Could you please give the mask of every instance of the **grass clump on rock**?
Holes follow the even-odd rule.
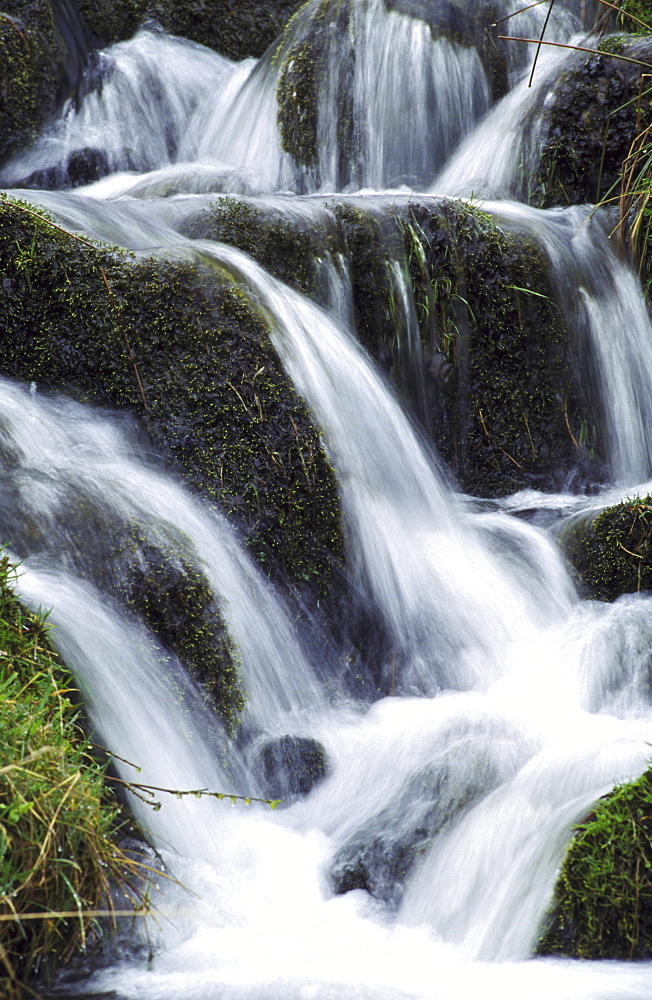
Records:
[[[598,803],[595,809],[578,827],[564,861],[555,892],[548,923],[537,949],[540,954],[560,954],[583,958],[641,959],[652,957],[652,769],[635,781],[618,787]]]
[[[5,554],[0,557],[0,995],[19,998],[21,979],[45,973],[49,962],[64,962],[93,936],[93,923],[88,912],[109,904],[110,881],[124,882],[126,868],[134,867],[115,845],[118,805],[106,797],[102,766],[88,754],[86,740],[78,725],[78,710],[71,700],[70,678],[50,645],[49,628],[40,616],[21,607],[11,589],[17,572]]]

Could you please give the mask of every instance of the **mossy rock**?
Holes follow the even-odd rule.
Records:
[[[591,476],[598,471],[587,429],[597,425],[582,373],[582,348],[569,333],[555,300],[548,258],[529,236],[500,229],[489,215],[458,201],[411,200],[409,204],[367,209],[362,201],[330,200],[310,224],[247,200],[224,198],[191,222],[185,234],[222,240],[247,252],[280,279],[324,304],[314,258],[344,258],[348,264],[356,329],[360,341],[383,367],[465,488],[491,497],[529,486],[559,486],[564,476],[582,462]],[[413,292],[419,324],[419,353],[411,344],[395,276],[397,266]]]
[[[648,40],[635,40],[619,36],[605,39],[599,46],[605,54],[595,55],[578,54],[556,80],[543,111],[536,109],[525,128],[533,127],[535,118],[540,119],[536,132],[544,137],[537,164],[529,180],[531,202],[539,207],[593,203],[610,196],[618,196],[623,162],[628,155],[636,135],[652,122],[650,107],[650,88],[643,76],[652,65],[652,43]],[[635,62],[623,61],[618,55]]]
[[[40,391],[59,390],[80,401],[135,412],[145,425],[157,449],[195,490],[221,507],[239,525],[251,554],[269,575],[308,595],[326,594],[343,555],[337,483],[321,446],[319,432],[286,376],[270,342],[267,321],[247,294],[232,278],[199,259],[174,261],[128,255],[82,243],[34,217],[32,210],[6,200],[0,204],[0,292],[4,321],[0,363],[3,374],[38,384]]]
[[[434,204],[414,201],[394,214],[403,241],[405,265],[413,290],[421,336],[423,378],[421,407],[441,454],[466,489],[490,497],[530,485],[549,485],[568,473],[581,457],[581,427],[596,422],[588,411],[580,375],[580,345],[574,344],[555,300],[548,258],[529,236],[499,228],[490,216],[462,203],[444,201]],[[390,371],[401,371],[401,354],[388,338],[387,326],[375,325],[381,336],[374,353],[390,357]]]
[[[301,223],[296,219],[277,210],[270,210],[240,198],[221,197],[210,207],[188,221],[181,229],[182,234],[192,239],[209,239],[226,243],[250,255],[270,273],[296,290],[312,298],[318,297],[320,283],[319,260],[331,252],[332,244],[323,228]]]
[[[589,959],[642,959],[652,957],[652,771],[648,770],[639,780],[618,787],[598,803],[594,811],[578,826],[563,863],[546,926],[537,948],[539,955],[564,955]]]
[[[339,167],[335,185],[340,188],[355,181],[355,164],[352,77],[354,69],[355,53],[351,35],[351,0],[313,0],[300,9],[288,24],[276,56],[280,64],[279,80],[277,89],[278,121],[282,147],[301,167],[316,170],[318,163],[318,95],[325,89],[327,76],[334,71],[333,60],[337,59],[337,90],[335,96],[338,109],[337,131],[339,154]]]
[[[77,0],[77,6],[88,27],[102,43],[106,44],[130,38],[144,21],[154,19],[168,32],[210,47],[233,60],[241,60],[247,57],[260,57],[282,32],[289,19],[301,4],[301,0],[231,0],[159,0],[153,3],[148,0],[115,0],[111,4],[101,0]]]
[[[564,534],[563,544],[567,557],[576,571],[587,596],[604,601],[612,601],[622,594],[652,589],[652,497],[633,498],[604,510],[596,517],[590,520],[580,519],[571,524]]]
[[[56,28],[50,0],[0,0],[0,164],[19,152],[31,142],[41,127],[56,110],[61,94],[61,87],[65,74],[65,46]]]

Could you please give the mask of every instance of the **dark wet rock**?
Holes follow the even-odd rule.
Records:
[[[59,190],[78,187],[99,180],[110,172],[108,157],[103,150],[91,147],[85,147],[70,153],[64,165],[58,165],[35,171],[28,176],[15,182],[12,187],[20,189],[51,190]]]
[[[88,28],[104,45],[130,38],[144,21],[153,18],[167,31],[207,46],[234,60],[240,60],[250,56],[259,57],[278,38],[287,22],[301,4],[301,0],[231,0],[158,0],[154,3],[149,0],[114,0],[110,3],[100,0],[77,0],[78,7]]]
[[[470,767],[466,766],[467,757],[472,760],[474,751],[453,746],[449,753],[444,752],[439,764],[415,774],[392,804],[357,832],[354,836],[335,856],[329,875],[332,888],[337,895],[356,889],[363,889],[393,909],[397,908],[403,895],[406,879],[438,834],[445,830],[462,812],[499,783],[498,769],[488,758],[480,756]]]
[[[324,749],[319,742],[311,738],[286,735],[265,744],[260,752],[260,766],[262,786],[267,797],[277,799],[286,800],[309,794],[316,784],[327,776],[329,769],[328,760]]]
[[[638,132],[651,122],[649,90],[643,78],[652,62],[652,42],[648,39],[636,39],[623,35],[593,42],[591,46],[602,48],[602,54],[578,53],[555,81],[545,100],[545,107],[534,109],[524,128],[533,129],[537,152],[536,164],[530,178],[530,200],[539,207],[594,203],[618,191],[622,165]]]

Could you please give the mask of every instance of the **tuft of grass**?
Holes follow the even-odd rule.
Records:
[[[111,886],[123,887],[127,909],[137,899],[128,882],[139,866],[116,847],[119,807],[104,787],[104,767],[89,754],[89,747],[81,729],[70,676],[59,662],[49,640],[50,629],[43,617],[21,607],[13,591],[17,570],[4,553],[0,557],[0,995],[11,1000],[22,995],[21,980],[44,975],[53,963],[62,963],[88,944],[98,930],[97,909],[101,904],[110,914],[113,909]]]

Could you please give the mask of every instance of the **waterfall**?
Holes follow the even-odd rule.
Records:
[[[361,0],[333,3],[310,0],[263,58],[236,63],[148,24],[131,39],[91,55],[79,93],[30,149],[2,168],[0,183],[25,185],[19,196],[46,209],[63,228],[134,252],[189,262],[229,278],[259,305],[281,364],[315,421],[336,476],[342,510],[349,600],[362,603],[380,632],[372,652],[352,648],[326,620],[312,622],[309,642],[298,609],[255,566],[236,527],[167,471],[136,421],[0,379],[0,538],[21,563],[17,585],[22,602],[50,612],[52,640],[77,679],[92,738],[113,753],[116,773],[164,789],[266,798],[261,755],[276,740],[299,736],[324,752],[324,772],[308,793],[287,795],[279,808],[161,792],[157,811],[138,798],[129,803],[171,877],[151,884],[153,915],[133,930],[127,947],[63,974],[47,996],[207,1000],[465,1000],[479,996],[509,1000],[648,1000],[649,966],[531,958],[573,828],[615,784],[638,777],[650,762],[652,601],[646,594],[624,596],[610,606],[580,599],[554,537],[523,511],[598,509],[652,475],[652,333],[637,280],[609,243],[609,222],[589,207],[542,211],[509,200],[482,204],[500,228],[527,234],[548,256],[555,300],[585,356],[584,378],[595,398],[611,484],[602,496],[560,498],[531,492],[494,502],[463,498],[422,427],[361,345],[354,327],[353,269],[333,237],[337,202],[387,220],[389,208],[409,208],[415,187],[425,208],[444,197],[525,197],[535,134],[521,144],[521,123],[544,100],[566,57],[542,55],[533,90],[521,78],[532,53],[505,42],[498,48],[509,93],[496,104],[483,41],[487,18],[507,17],[508,3],[477,3],[477,25],[459,0]],[[136,568],[144,544],[166,551],[173,566],[199,575],[224,632],[245,699],[243,722],[236,736],[219,720],[198,680],[149,621],[121,603],[100,563],[114,538],[136,539]],[[187,238],[188,224],[224,193],[327,234],[315,299],[291,288],[239,249],[212,240]],[[419,380],[425,356],[407,264],[379,224],[387,248],[387,274],[419,414]],[[310,129],[291,150],[282,103],[307,50],[319,81],[305,109]],[[102,178],[71,192],[71,156],[91,150]],[[536,37],[547,16],[542,4],[505,23],[505,35]],[[371,681],[357,701],[340,680],[354,654]],[[579,21],[558,1],[548,38],[568,40]]]

